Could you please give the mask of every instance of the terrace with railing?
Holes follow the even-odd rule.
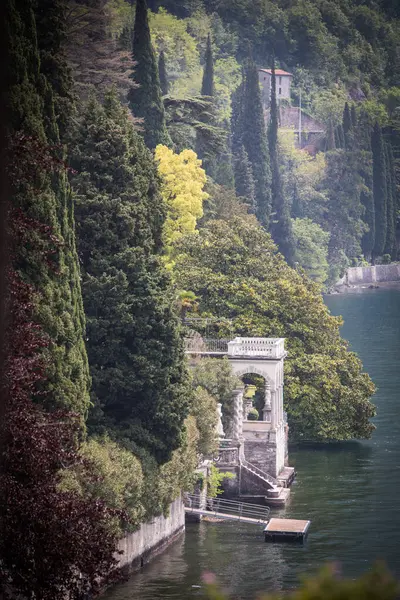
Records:
[[[229,357],[258,357],[276,359],[283,358],[285,355],[284,338],[279,338],[236,337],[232,340],[226,339],[216,339],[204,338],[199,335],[185,338],[185,350],[187,354],[193,354],[222,356],[225,355]]]

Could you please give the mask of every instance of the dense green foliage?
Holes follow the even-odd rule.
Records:
[[[255,211],[255,185],[252,167],[249,160],[248,155],[243,145],[241,145],[235,158],[235,164],[234,168],[235,176],[235,190],[238,197],[243,198],[245,202],[249,204],[253,212]]]
[[[165,217],[165,208],[158,190],[156,166],[138,134],[133,129],[126,112],[113,94],[109,94],[103,107],[93,100],[88,104],[76,135],[72,164],[80,173],[73,179],[77,208],[77,225],[79,249],[83,272],[83,296],[88,325],[88,352],[93,382],[92,399],[95,405],[88,420],[92,431],[113,430],[118,438],[129,441],[132,445],[147,448],[161,463],[169,458],[172,450],[179,446],[182,426],[187,413],[188,398],[183,363],[183,351],[176,320],[172,312],[172,298],[169,291],[169,279],[157,255],[162,247],[162,228]]]
[[[374,127],[371,144],[373,156],[373,192],[375,211],[375,241],[373,253],[376,257],[382,255],[386,245],[387,225],[387,193],[386,170],[386,160],[384,143],[380,126],[377,122]]]
[[[396,258],[398,242],[398,187],[400,179],[400,130],[398,116],[399,96],[399,18],[385,5],[374,4],[364,8],[351,0],[337,4],[330,0],[316,5],[311,0],[252,4],[247,0],[236,0],[233,6],[225,0],[199,0],[182,6],[172,0],[152,2],[154,11],[162,4],[160,20],[166,25],[168,10],[179,17],[168,27],[171,34],[180,26],[189,36],[197,42],[197,49],[201,54],[206,44],[207,28],[211,26],[215,43],[213,49],[218,57],[222,49],[246,67],[250,53],[260,67],[267,67],[273,54],[281,68],[290,70],[293,74],[291,104],[296,107],[301,93],[304,117],[311,116],[321,122],[326,134],[316,141],[316,150],[347,153],[332,158],[336,172],[343,171],[349,158],[354,171],[354,192],[339,222],[347,232],[339,237],[330,217],[323,219],[323,213],[327,207],[332,217],[335,213],[337,186],[328,173],[325,179],[326,188],[320,187],[316,181],[308,191],[320,199],[315,207],[309,202],[310,210],[304,211],[296,187],[287,190],[286,182],[292,167],[280,153],[264,152],[259,140],[263,117],[251,103],[243,110],[246,85],[233,84],[231,129],[233,160],[238,193],[242,194],[240,160],[242,136],[245,132],[253,143],[243,143],[253,169],[257,202],[265,203],[256,213],[261,223],[268,227],[280,247],[283,239],[288,247],[283,251],[290,263],[293,243],[290,231],[290,217],[310,218],[332,236],[328,258],[330,269],[327,285],[333,284],[349,265],[360,263],[362,251],[367,260],[380,259],[372,250],[375,243],[375,208],[372,203],[372,170],[370,138],[376,120],[383,129],[385,144],[390,143],[394,156],[392,174],[386,169],[383,175],[386,185],[392,187],[393,171],[397,185],[392,210],[387,213],[386,224],[390,231],[389,242],[382,251]],[[193,60],[190,67],[180,64],[180,76],[175,82],[193,90],[200,88],[200,77],[193,45],[186,42],[182,45]],[[219,182],[231,186],[229,180],[218,179],[211,165],[206,165],[207,174]],[[254,75],[251,100],[257,103],[256,79]],[[272,101],[270,122],[274,131],[274,107]],[[267,218],[272,208],[273,215],[270,225]],[[346,181],[351,189],[350,177],[345,174]],[[314,156],[313,142],[308,151]],[[242,127],[244,117],[249,121]],[[278,218],[277,208],[283,212]],[[164,42],[168,38],[164,29]],[[305,130],[303,141],[308,138]],[[281,177],[283,186],[278,185]]]
[[[376,564],[371,570],[357,579],[351,579],[343,578],[335,565],[330,565],[322,568],[318,575],[303,577],[299,586],[296,590],[287,594],[269,594],[265,596],[260,596],[260,600],[357,600],[367,597],[371,600],[395,600],[399,593],[399,584],[383,564]],[[230,600],[220,589],[215,576],[208,572],[203,578],[207,591],[207,597],[211,600]]]
[[[210,33],[207,38],[207,45],[205,57],[205,61],[201,91],[201,95],[208,96],[214,96],[215,92],[214,83],[214,61],[212,49],[211,38]]]
[[[286,337],[289,354],[285,369],[285,401],[292,439],[313,439],[322,441],[370,436],[374,429],[369,420],[375,413],[369,398],[375,389],[368,376],[362,372],[361,363],[354,353],[350,352],[339,334],[340,320],[330,316],[319,293],[319,288],[304,276],[292,270],[277,253],[269,235],[262,230],[251,217],[236,218],[227,221],[211,221],[195,235],[184,238],[178,243],[179,256],[176,263],[176,277],[181,288],[193,290],[199,298],[199,311],[232,319],[232,326],[239,335]]]
[[[167,72],[165,58],[165,54],[163,50],[160,53],[159,58],[158,65],[160,84],[161,91],[163,95],[167,95],[169,91],[169,85]]]
[[[242,82],[234,94],[232,102],[232,117],[231,121],[232,135],[232,144],[233,152],[236,157],[236,164],[243,145],[251,166],[255,184],[255,210],[258,219],[263,226],[268,227],[271,210],[271,200],[269,154],[261,96],[256,65],[250,60],[246,66]]]
[[[19,247],[15,254],[15,267],[25,280],[41,292],[36,309],[36,319],[53,341],[47,350],[48,364],[46,395],[41,398],[48,406],[72,409],[83,415],[87,413],[89,399],[88,394],[89,378],[87,360],[83,339],[85,325],[80,286],[80,279],[75,242],[74,215],[71,195],[65,171],[59,168],[63,158],[62,150],[56,147],[60,141],[55,109],[53,88],[43,73],[36,33],[36,22],[31,6],[28,1],[25,6],[10,6],[9,34],[21,41],[11,45],[13,71],[10,77],[10,89],[9,93],[10,115],[9,133],[14,135],[15,162],[11,167],[11,175],[14,186],[12,203],[15,208],[20,208],[27,217],[37,220],[50,228],[58,243],[51,261],[47,263],[39,252],[29,252],[29,247]],[[53,79],[62,80],[64,64],[61,59],[51,66]],[[62,19],[62,10],[57,2],[52,13],[59,25]],[[56,44],[56,36],[61,32],[54,30]],[[19,16],[19,10],[23,11],[24,17]],[[30,155],[37,158],[27,161]],[[45,59],[44,69],[49,68]],[[60,85],[59,94],[64,93]]]
[[[278,109],[276,93],[276,85],[275,66],[273,65],[272,72],[270,114],[270,120],[268,132],[269,149],[271,168],[271,198],[272,210],[270,226],[271,235],[276,244],[288,263],[293,266],[294,260],[294,243],[292,229],[292,222],[290,216],[290,208],[288,204],[288,199],[284,196],[279,163],[278,158]]]
[[[293,233],[295,246],[294,251],[295,262],[303,268],[308,276],[313,280],[320,283],[324,283],[328,277],[328,264],[327,260],[329,239],[330,235],[317,224],[310,219],[300,219],[298,218],[293,220]]]
[[[160,82],[157,63],[151,42],[146,0],[137,0],[132,48],[133,60],[137,63],[134,69],[132,77],[137,85],[131,87],[128,95],[129,105],[134,115],[144,120],[144,139],[149,148],[153,149],[159,144],[171,145],[171,141],[166,126],[164,108],[162,100]]]
[[[387,203],[387,227],[384,254],[387,254],[392,257],[396,257],[396,241],[397,209],[397,188],[395,183],[394,159],[391,144],[386,144],[385,151],[386,173]]]
[[[99,576],[113,570],[115,537],[164,511],[183,489],[191,489],[199,459],[217,452],[217,404],[221,402],[226,433],[232,409],[232,392],[239,384],[226,360],[202,359],[188,372],[181,338],[186,330],[178,320],[197,310],[200,316],[218,316],[217,336],[236,334],[287,338],[288,357],[285,374],[285,401],[292,439],[328,441],[371,436],[373,384],[339,335],[340,320],[330,316],[320,296],[321,284],[332,285],[350,264],[398,258],[400,159],[400,14],[393,2],[286,0],[149,0],[150,13],[145,0],[5,0],[7,41],[14,67],[3,81],[9,110],[9,157],[12,259],[7,310],[13,314],[5,336],[9,342],[5,385],[12,401],[7,408],[7,439],[1,449],[2,481],[0,501],[12,517],[1,522],[0,571],[18,582],[16,591],[34,587],[33,598],[80,598]],[[301,95],[304,116],[316,119],[324,132],[300,149],[292,129],[282,130],[274,76],[269,107],[262,104],[257,67],[274,63],[293,72],[291,104],[297,107]],[[350,595],[365,584],[342,584],[341,593]],[[213,469],[209,483],[216,494],[220,479]],[[256,403],[262,396],[257,380]],[[73,513],[71,532],[65,524]]]

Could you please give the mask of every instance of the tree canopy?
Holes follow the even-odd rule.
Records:
[[[310,439],[322,441],[369,437],[375,427],[369,422],[375,411],[370,401],[374,387],[356,355],[348,350],[346,342],[339,337],[340,319],[331,316],[320,295],[319,287],[303,275],[290,268],[278,253],[270,237],[251,217],[243,218],[236,217],[225,221],[210,221],[198,233],[181,239],[177,245],[175,276],[181,288],[193,290],[199,300],[200,313],[232,319],[232,328],[237,334],[266,337],[286,337],[289,354],[285,369],[285,409],[287,410],[292,440]]]

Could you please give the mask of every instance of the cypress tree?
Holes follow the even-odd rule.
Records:
[[[270,123],[268,132],[271,168],[272,211],[270,225],[271,234],[280,251],[284,256],[287,262],[292,265],[294,261],[294,241],[289,207],[286,199],[284,196],[279,166],[278,151],[278,110],[276,98],[276,88],[275,67],[273,63],[272,69],[271,84],[271,96]]]
[[[271,208],[270,165],[267,139],[257,68],[253,61],[249,61],[246,67],[243,80],[233,98],[232,127],[232,150],[238,156],[241,144],[245,148],[251,165],[255,183],[255,201],[257,218],[264,227],[268,227]]]
[[[340,145],[341,143],[339,135],[338,127],[337,125],[334,129],[334,148],[338,148],[342,147]]]
[[[165,208],[158,190],[157,170],[152,156],[130,123],[126,112],[114,94],[110,92],[103,107],[93,100],[88,105],[76,137],[72,165],[80,174],[73,180],[76,197],[79,251],[82,260],[84,305],[87,317],[88,341],[87,345],[93,385],[92,399],[94,406],[89,416],[88,425],[90,431],[98,433],[109,430],[133,450],[142,454],[144,448],[160,462],[168,460],[172,451],[180,445],[183,423],[187,413],[188,393],[183,349],[177,322],[172,310],[173,301],[169,278],[160,258]]]
[[[356,111],[356,107],[354,103],[353,103],[351,107],[351,119],[352,127],[355,128],[357,127],[358,123],[357,115]]]
[[[365,151],[360,151],[359,172],[364,181],[364,184],[361,193],[361,202],[364,208],[363,220],[368,227],[368,231],[364,233],[361,243],[363,253],[366,258],[371,259],[375,243],[375,211],[373,191],[373,177],[372,156],[371,152]]]
[[[231,146],[232,152],[236,157],[240,152],[240,151],[243,146],[243,135],[244,115],[243,115],[245,100],[244,96],[245,88],[245,73],[243,69],[241,82],[234,92],[232,93],[231,100],[231,123],[230,123],[232,135],[231,136]]]
[[[357,144],[359,149],[364,150],[368,152],[372,152],[371,141],[371,132],[370,117],[365,111],[361,111],[361,112],[357,121],[357,131],[356,129]]]
[[[375,213],[375,243],[372,255],[374,260],[374,258],[383,254],[386,245],[387,227],[387,195],[386,172],[386,167],[384,143],[380,126],[376,122],[371,137],[371,143],[373,159],[373,193]]]
[[[255,187],[254,178],[251,165],[249,161],[247,153],[244,147],[242,145],[239,152],[235,160],[235,188],[237,196],[240,197],[245,198],[254,211],[255,209]]]
[[[62,73],[65,66],[61,56],[51,62],[51,69],[46,58],[40,61],[40,47],[46,55],[50,47],[57,48],[62,35],[56,28],[62,26],[59,3],[51,4],[47,15],[54,27],[49,42],[43,42],[43,36],[48,35],[41,21],[44,17],[40,9],[43,5],[24,0],[15,10],[19,15],[19,19],[9,19],[8,30],[12,39],[19,39],[19,45],[11,41],[13,71],[10,75],[10,88],[9,101],[10,117],[9,130],[14,136],[22,134],[25,140],[19,149],[21,159],[14,165],[19,171],[18,178],[24,182],[14,190],[11,204],[27,217],[50,229],[52,234],[57,240],[57,249],[49,264],[40,253],[29,252],[23,247],[16,249],[14,266],[16,270],[38,293],[35,318],[52,340],[46,352],[48,368],[46,375],[46,385],[40,402],[53,409],[59,407],[71,409],[82,415],[86,414],[89,403],[89,377],[86,351],[84,343],[85,321],[82,302],[79,267],[76,250],[74,223],[74,209],[65,170],[62,166],[65,156],[48,145],[58,146],[60,141],[53,89],[47,76],[51,70],[51,80],[58,86],[59,106],[70,98],[70,90],[66,86],[70,78]],[[41,24],[37,30],[36,22]]]
[[[350,110],[348,103],[346,101],[343,113],[343,121],[342,123],[344,139],[344,147],[348,150],[352,148],[352,122]]]
[[[146,0],[137,0],[132,47],[133,60],[137,62],[132,78],[140,86],[131,88],[128,94],[128,99],[130,108],[135,117],[144,118],[144,137],[147,147],[153,149],[159,144],[171,145],[171,140],[166,127],[165,115],[161,92],[157,63],[153,48],[152,48]]]
[[[6,97],[9,114],[8,127],[8,165],[13,185],[9,190],[8,239],[13,251],[7,276],[8,284],[5,376],[0,383],[2,399],[4,390],[11,400],[6,407],[2,444],[0,495],[0,588],[5,596],[48,598],[81,596],[88,589],[93,589],[102,570],[107,574],[114,564],[115,537],[110,528],[111,514],[103,504],[74,492],[60,490],[60,470],[82,465],[78,451],[78,433],[75,412],[84,417],[89,405],[88,388],[89,380],[83,335],[85,322],[82,307],[80,281],[74,238],[73,206],[61,155],[56,152],[60,140],[54,108],[57,103],[54,82],[69,80],[56,70],[64,68],[56,60],[49,79],[46,74],[46,59],[41,60],[41,51],[49,41],[37,25],[44,15],[39,12],[43,4],[34,0],[7,0],[4,4],[6,41],[12,59],[3,82],[2,93]],[[60,31],[45,32],[59,40]],[[48,17],[53,18],[52,8],[58,5],[50,3]],[[61,21],[54,19],[53,26],[57,28]]]
[[[66,57],[64,47],[67,34],[67,4],[62,0],[37,0],[36,5],[35,16],[41,73],[45,75],[46,79],[52,90],[54,112],[56,119],[59,134],[62,140],[66,134],[73,111],[74,96],[72,91],[73,85],[71,72]]]
[[[333,124],[332,120],[329,120],[327,128],[326,141],[326,151],[332,150],[336,149],[335,128]]]
[[[343,125],[341,123],[336,127],[335,136],[336,148],[340,149],[341,148],[345,148],[345,137],[343,129]]]
[[[205,57],[205,63],[202,82],[201,95],[213,97],[215,92],[214,87],[214,61],[211,40],[211,36],[209,32],[207,42]]]
[[[165,58],[165,54],[163,50],[160,51],[158,66],[160,83],[161,90],[163,95],[168,95],[169,91],[169,84],[167,75]]]
[[[397,215],[396,206],[396,198],[394,194],[395,190],[394,179],[394,165],[393,154],[390,143],[385,143],[385,150],[386,172],[387,202],[387,232],[384,253],[389,255],[393,258],[395,254],[395,239]]]
[[[207,151],[207,144],[206,140],[207,134],[207,127],[216,127],[215,107],[213,106],[211,111],[207,111],[200,115],[199,122],[206,125],[205,131],[201,126],[196,133],[196,153],[203,162],[203,167],[209,176],[214,177],[216,168],[215,161],[215,153]],[[208,96],[210,100],[214,95],[214,73],[213,56],[211,42],[211,37],[209,32],[207,40],[207,44],[205,56],[205,64],[203,72],[203,76],[201,92],[201,96]]]

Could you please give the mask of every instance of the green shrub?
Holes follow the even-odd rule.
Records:
[[[235,475],[230,472],[225,472],[219,471],[217,467],[213,463],[210,468],[210,471],[207,482],[208,486],[207,497],[214,498],[223,493],[223,489],[221,485],[224,479],[234,479]]]
[[[126,511],[130,522],[128,526],[128,530],[133,530],[142,522],[145,512],[142,500],[144,479],[140,460],[129,451],[121,447],[107,436],[90,439],[82,445],[80,452],[84,460],[82,464],[73,471],[66,471],[62,473],[61,488],[78,492],[85,496],[103,500],[109,507]],[[91,464],[98,475],[95,479],[88,477],[85,460]],[[121,535],[124,525],[116,520],[110,524]]]
[[[399,584],[388,571],[384,565],[377,564],[369,572],[355,580],[339,578],[334,566],[325,566],[317,576],[303,578],[302,582],[298,589],[285,595],[279,594],[271,594],[260,596],[260,600],[306,600],[358,600],[362,599],[375,600],[397,600],[400,590]],[[203,580],[206,585],[207,596],[208,600],[230,600],[220,589],[213,573],[204,573]]]

